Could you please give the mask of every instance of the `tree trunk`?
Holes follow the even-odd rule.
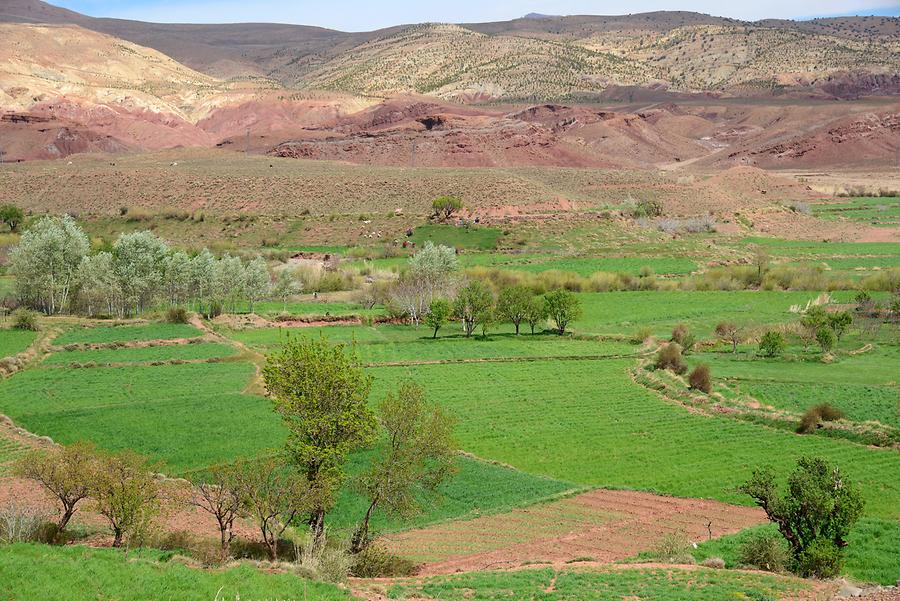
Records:
[[[515,322],[515,335],[518,336],[519,336],[520,330],[520,322]]]
[[[67,525],[73,516],[75,512],[74,506],[64,505],[64,511],[57,525],[58,530],[61,532],[65,529]]]
[[[123,534],[122,529],[118,527],[114,527],[114,541],[112,546],[115,548],[119,548],[122,546],[123,538]]]
[[[325,509],[321,507],[317,507],[311,514],[309,521],[310,530],[313,535],[313,544],[317,545],[317,546],[324,542],[325,520]]]
[[[434,328],[433,339],[436,339],[439,329],[439,327]]]
[[[353,554],[357,554],[364,550],[367,545],[369,526],[371,516],[378,502],[377,499],[372,501],[365,515],[362,523],[357,529],[352,540],[350,552]]]

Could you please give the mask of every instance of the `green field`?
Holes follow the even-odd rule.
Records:
[[[820,218],[833,220],[839,219],[882,226],[897,227],[900,223],[900,198],[894,197],[852,197],[843,199],[837,202],[820,203],[812,206],[813,214]]]
[[[805,437],[724,417],[708,417],[690,413],[665,401],[632,382],[626,372],[633,360],[603,360],[599,361],[540,361],[531,363],[455,365],[373,368],[376,397],[404,378],[414,378],[458,419],[457,435],[463,448],[481,457],[499,460],[529,473],[542,475],[581,485],[637,488],[688,497],[705,497],[746,504],[751,500],[733,491],[756,466],[770,463],[786,474],[800,455],[823,455],[843,466],[862,486],[868,500],[867,511],[872,516],[900,518],[900,451],[874,450],[845,441],[821,437]]]
[[[195,361],[232,357],[238,352],[235,348],[229,345],[217,343],[199,343],[113,349],[107,348],[99,349],[64,351],[53,353],[44,360],[44,365],[66,365],[74,363],[82,364],[89,363],[99,364],[122,363],[145,363],[161,361]]]
[[[460,249],[490,250],[496,247],[502,233],[499,229],[474,225],[470,227],[458,227],[454,225],[425,225],[415,228],[411,240],[421,247],[426,241],[430,241],[437,245],[443,245]]]
[[[17,354],[27,349],[35,340],[38,334],[38,332],[10,329],[0,329],[0,358],[12,356]]]
[[[165,340],[200,337],[201,332],[192,326],[184,324],[151,323],[139,325],[104,325],[93,327],[82,327],[71,329],[53,340],[56,345],[80,344],[102,344],[154,340]]]
[[[776,599],[789,593],[806,589],[809,585],[800,580],[766,575],[750,575],[703,569],[694,571],[634,568],[625,570],[566,570],[538,569],[504,572],[482,572],[430,578],[423,581],[397,584],[389,589],[388,596],[393,599],[438,599],[452,601],[489,601],[503,599],[539,599],[543,601],[559,601],[580,600],[613,601],[645,599],[657,601],[722,601],[728,599]]]
[[[0,435],[0,478],[9,470],[10,466],[23,452],[23,446],[7,438]]]
[[[176,561],[170,561],[172,554],[147,550],[125,555],[121,550],[58,546],[17,544],[0,546],[0,597],[13,601],[52,599],[71,601],[210,601],[216,599],[306,599],[318,601],[336,601],[353,599],[349,593],[333,585],[302,579],[294,575],[265,573],[250,565],[220,570],[192,569]]]

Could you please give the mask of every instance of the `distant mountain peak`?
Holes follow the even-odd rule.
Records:
[[[522,18],[527,19],[531,19],[535,20],[557,18],[559,15],[550,15],[532,12],[527,14]]]

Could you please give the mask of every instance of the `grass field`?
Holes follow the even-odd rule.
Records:
[[[10,466],[23,452],[23,446],[12,440],[4,436],[0,435],[0,478],[9,471]]]
[[[199,337],[201,332],[192,326],[184,324],[150,323],[138,325],[102,325],[94,327],[77,327],[65,332],[54,340],[55,345],[80,344],[99,344],[153,340],[164,340]]]
[[[869,515],[900,518],[900,453],[894,450],[874,450],[848,442],[820,437],[805,437],[723,417],[702,417],[670,404],[632,382],[626,372],[633,360],[605,360],[601,361],[545,361],[522,364],[487,364],[373,368],[376,397],[406,377],[418,381],[458,419],[457,435],[464,450],[507,463],[524,471],[587,486],[629,487],[689,497],[699,496],[746,504],[751,500],[733,491],[759,465],[772,464],[785,474],[801,454],[823,455],[843,466],[864,487]]]
[[[426,241],[430,241],[437,245],[443,245],[460,249],[468,249],[489,250],[495,248],[502,234],[500,230],[492,227],[474,226],[466,228],[453,225],[425,225],[415,228],[411,240],[419,246],[423,245]]]
[[[900,538],[900,522],[870,518],[863,518],[852,531],[846,555],[846,573],[862,582],[873,582],[891,586],[896,582],[898,574],[897,550],[897,542]],[[764,531],[778,532],[774,524],[751,529],[700,544],[693,554],[698,562],[711,557],[720,557],[726,561],[726,566],[732,568],[740,566],[740,548],[744,541],[756,534]]]
[[[60,365],[94,363],[99,365],[114,363],[146,363],[160,361],[176,361],[207,360],[217,358],[224,358],[234,356],[238,351],[230,345],[215,343],[200,343],[198,344],[183,344],[113,349],[107,348],[92,350],[82,350],[64,351],[53,353],[44,360],[44,365]]]
[[[393,585],[387,595],[393,599],[438,599],[452,601],[515,599],[539,599],[543,601],[559,601],[579,599],[602,601],[620,601],[624,599],[651,599],[655,601],[721,601],[727,599],[772,600],[809,587],[806,583],[797,579],[763,575],[738,574],[704,569],[695,571],[634,568],[619,570],[579,570],[574,568],[567,570],[538,569],[507,572],[484,572],[429,578],[424,581]]]
[[[833,220],[840,219],[881,226],[895,227],[900,225],[900,198],[894,197],[851,197],[836,202],[820,203],[812,206],[813,214],[820,218]]]
[[[339,601],[353,598],[349,593],[333,585],[302,579],[294,575],[265,573],[250,565],[215,571],[190,568],[170,559],[172,554],[145,550],[125,554],[120,550],[57,546],[16,544],[0,546],[0,596],[11,601],[25,601],[31,599],[64,599],[68,601],[210,601],[214,599],[307,599],[319,601]]]
[[[17,354],[27,349],[35,340],[38,334],[38,332],[10,329],[0,329],[0,358],[12,356]]]

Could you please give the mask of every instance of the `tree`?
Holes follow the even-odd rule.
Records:
[[[435,493],[436,489],[454,470],[456,451],[452,436],[453,422],[438,405],[429,404],[421,387],[411,382],[404,382],[395,393],[389,393],[379,405],[378,414],[384,434],[372,464],[358,482],[358,487],[370,502],[361,523],[354,534],[351,546],[352,553],[359,553],[369,542],[369,527],[371,516],[377,507],[389,515],[410,516],[420,510],[420,501],[424,496]]]
[[[37,450],[29,452],[17,464],[17,473],[23,477],[36,481],[59,501],[62,507],[57,527],[60,532],[64,530],[77,511],[79,503],[89,497],[97,469],[97,451],[93,445],[86,443],[77,443],[67,446],[55,447],[50,450]]]
[[[454,249],[443,245],[436,245],[431,241],[426,241],[423,247],[409,259],[408,264],[411,273],[426,280],[435,285],[442,281],[459,268],[459,262]]]
[[[458,261],[454,249],[440,245],[435,245],[428,240],[423,248],[410,258],[407,270],[392,288],[390,298],[410,319],[416,326],[427,315],[431,303],[437,298],[451,297],[456,286],[455,273],[458,269]]]
[[[78,270],[90,247],[87,236],[69,215],[61,217],[43,217],[22,234],[19,245],[13,248],[10,257],[10,269],[16,276],[16,284],[19,297],[33,307],[52,315],[60,312],[66,308],[72,291],[77,281]]]
[[[548,311],[546,302],[544,296],[535,296],[531,298],[527,310],[525,320],[530,326],[531,334],[534,335],[536,327],[546,321],[548,317]]]
[[[160,502],[158,486],[147,460],[143,457],[129,450],[113,454],[101,454],[99,459],[91,495],[96,500],[98,512],[107,519],[114,533],[113,547],[121,547],[126,538],[136,539],[145,534],[152,520],[158,511]]]
[[[196,507],[213,516],[217,523],[220,533],[220,541],[223,557],[228,557],[230,553],[230,547],[235,535],[233,527],[242,510],[242,481],[238,464],[223,464],[209,468],[202,476],[200,481],[195,487],[191,503]]]
[[[834,349],[837,339],[835,333],[828,327],[823,326],[818,329],[816,333],[816,340],[820,347],[823,353],[827,353]]]
[[[169,251],[167,245],[149,230],[120,235],[113,248],[113,269],[123,296],[124,307],[133,307],[135,313],[140,314],[151,302],[161,285],[163,273],[163,262]]]
[[[265,260],[260,257],[257,257],[248,262],[244,272],[244,287],[249,305],[249,312],[253,314],[255,302],[267,298],[270,293],[270,278],[267,266]]]
[[[277,272],[275,283],[272,289],[272,296],[282,301],[283,305],[283,311],[286,311],[286,307],[288,299],[302,292],[302,284],[297,280],[293,271],[289,269],[282,269]]]
[[[246,296],[246,286],[245,267],[240,257],[232,256],[226,253],[217,263],[215,273],[215,296],[232,313],[236,313],[237,302]]]
[[[25,214],[23,210],[15,205],[8,204],[6,205],[0,206],[0,222],[5,223],[9,228],[11,232],[16,232],[19,226],[23,221],[25,217]]]
[[[451,306],[448,300],[442,299],[435,299],[431,304],[426,320],[426,324],[433,329],[433,339],[436,339],[439,330],[448,320],[451,314]]]
[[[783,334],[777,331],[768,331],[763,336],[759,344],[758,353],[760,356],[769,358],[780,357],[784,352],[786,344]]]
[[[763,246],[756,246],[754,250],[753,263],[757,270],[756,277],[757,286],[761,284],[763,279],[764,274],[768,271],[770,258],[768,251]]]
[[[838,467],[830,465],[825,459],[805,457],[799,460],[796,468],[789,477],[786,491],[780,494],[775,474],[770,468],[755,469],[750,480],[738,489],[753,498],[789,543],[798,570],[803,576],[832,577],[840,571],[842,549],[846,548],[848,533],[863,513],[864,501],[859,490]]]
[[[309,520],[310,527],[318,544],[323,540],[326,513],[333,501],[334,493],[344,479],[343,467],[349,453],[370,443],[376,428],[376,421],[367,404],[372,379],[365,374],[356,353],[339,344],[333,345],[324,339],[289,339],[279,351],[268,356],[263,372],[266,387],[275,407],[288,429],[286,448],[289,459],[305,478],[314,493],[314,501]]]
[[[459,198],[452,196],[441,196],[434,199],[432,203],[435,218],[442,218],[446,220],[450,219],[455,212],[457,212],[463,208],[463,203]]]
[[[808,347],[810,342],[816,339],[818,331],[822,328],[827,326],[829,322],[829,318],[828,314],[822,306],[818,305],[814,305],[809,307],[801,319],[801,325],[803,329],[805,345]]]
[[[79,267],[77,275],[79,304],[87,309],[88,315],[95,315],[98,308],[105,311],[107,315],[113,315],[117,313],[121,293],[117,279],[113,270],[112,255],[107,252],[100,252],[96,254],[84,257]]]
[[[683,354],[689,354],[695,343],[695,337],[686,324],[678,324],[673,330],[671,338],[671,341],[677,343],[682,349]]]
[[[198,308],[199,312],[209,317],[211,316],[211,301],[215,293],[217,261],[210,251],[205,248],[191,260],[191,278],[193,291],[198,303]]]
[[[742,341],[742,329],[735,323],[726,321],[718,324],[715,329],[715,334],[724,340],[732,344],[732,352],[736,353],[737,344]]]
[[[167,302],[173,307],[186,302],[191,294],[192,270],[192,262],[189,256],[181,250],[167,254],[163,259],[161,266],[161,279]]]
[[[520,285],[505,288],[500,292],[497,302],[497,315],[499,319],[514,324],[516,335],[518,336],[520,332],[520,325],[527,319],[534,294],[527,288]]]
[[[566,290],[561,289],[550,292],[545,295],[545,300],[547,313],[556,325],[557,330],[559,335],[563,335],[569,323],[577,319],[581,314],[581,306],[580,301],[575,294]]]
[[[829,325],[839,341],[847,330],[853,323],[853,315],[848,311],[843,311],[829,315]]]
[[[235,465],[232,472],[236,480],[236,487],[243,507],[254,520],[259,528],[271,560],[276,562],[278,555],[278,543],[285,531],[296,518],[310,509],[313,496],[305,478],[276,459],[268,458],[256,461],[241,461]]]
[[[487,310],[492,308],[494,302],[493,293],[487,285],[478,280],[473,280],[460,291],[453,305],[453,316],[461,320],[466,337],[469,338],[485,315]]]

